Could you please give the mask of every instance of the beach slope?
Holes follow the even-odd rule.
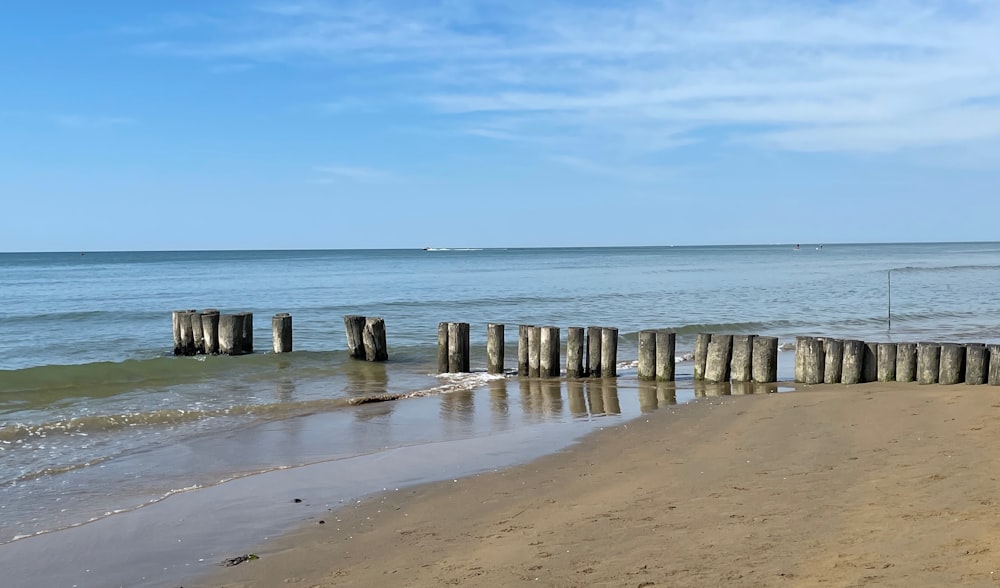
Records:
[[[204,586],[604,586],[898,586],[991,585],[1000,579],[1000,453],[1000,388],[869,383],[860,386],[818,386],[783,394],[706,398],[599,431],[570,449],[512,469],[387,493],[334,512],[319,512],[310,526],[259,548],[260,558],[203,579]]]

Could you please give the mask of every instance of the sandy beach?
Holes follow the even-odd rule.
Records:
[[[199,585],[232,587],[388,585],[549,586],[862,586],[991,585],[1000,579],[996,517],[1000,512],[996,447],[1000,444],[1000,388],[867,383],[859,386],[814,386],[783,394],[705,398],[597,432],[570,449],[515,468],[383,494],[336,512],[318,512],[311,526],[259,548],[260,559],[220,570]]]

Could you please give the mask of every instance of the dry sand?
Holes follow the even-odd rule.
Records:
[[[600,431],[568,450],[513,469],[388,493],[336,512],[319,512],[313,525],[260,548],[260,559],[225,569],[202,581],[205,586],[580,586],[974,586],[1000,583],[1000,388],[867,383],[859,386],[817,386],[779,395],[707,398]]]

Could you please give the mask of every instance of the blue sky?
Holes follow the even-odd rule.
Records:
[[[533,1],[93,0],[39,1],[0,8],[0,195],[0,251],[545,246],[1000,240],[1000,3],[986,0],[935,1]]]

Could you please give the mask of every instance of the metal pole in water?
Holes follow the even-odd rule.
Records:
[[[888,307],[887,311],[888,331],[891,331],[891,270],[888,270],[887,273],[888,295]]]

